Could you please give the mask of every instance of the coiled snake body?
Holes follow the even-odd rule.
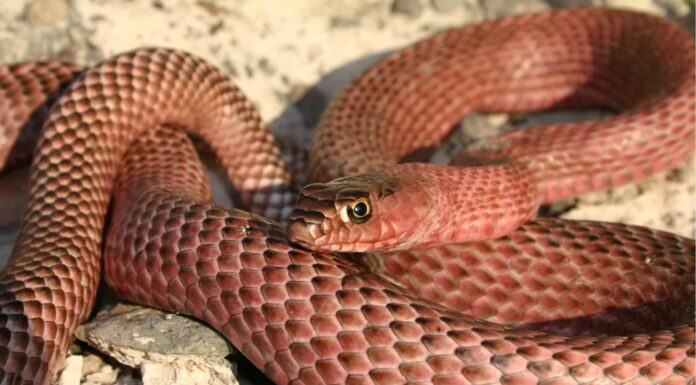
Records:
[[[626,11],[583,9],[513,17],[444,32],[389,57],[355,81],[326,111],[315,138],[311,174],[315,182],[360,172],[368,175],[305,187],[289,224],[290,243],[283,229],[266,218],[213,205],[202,168],[182,128],[206,140],[219,157],[245,206],[275,218],[291,203],[290,177],[270,136],[253,107],[223,73],[190,54],[164,49],[143,49],[119,55],[81,73],[73,67],[51,63],[11,66],[1,71],[5,154],[26,122],[28,131],[44,120],[43,100],[63,84],[70,83],[48,112],[34,154],[29,203],[17,244],[0,279],[0,384],[44,384],[52,378],[68,348],[74,328],[87,317],[94,301],[103,249],[106,282],[121,296],[131,301],[195,316],[214,326],[277,384],[459,384],[694,383],[694,241],[637,226],[547,219],[528,222],[539,202],[625,182],[668,168],[694,152],[694,44],[689,34],[666,20]],[[599,122],[550,126],[502,136],[487,150],[463,155],[459,160],[484,159],[485,166],[463,169],[414,163],[393,167],[392,163],[439,140],[457,118],[471,110],[520,110],[603,105],[623,112]],[[439,264],[442,270],[417,280],[425,285],[406,289],[368,271],[347,256],[307,250],[386,250],[435,245],[440,247],[413,262],[416,251],[386,255],[385,267],[404,274],[410,266]],[[101,241],[111,194],[114,206],[104,247]],[[465,246],[444,246],[450,241],[478,241]],[[465,277],[453,288],[452,276]],[[455,296],[438,297],[445,288]]]

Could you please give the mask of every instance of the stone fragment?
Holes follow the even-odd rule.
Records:
[[[419,16],[423,11],[423,7],[419,0],[395,0],[392,5],[392,12],[396,14],[400,14],[414,18]]]
[[[81,378],[84,359],[84,357],[80,355],[72,355],[66,358],[64,368],[60,374],[58,378],[57,385],[80,385]]]
[[[461,6],[467,5],[473,1],[465,0],[431,0],[431,4],[434,9],[439,12],[449,12]]]
[[[549,5],[545,2],[541,0],[512,1],[502,0],[481,0],[480,3],[484,10],[486,17],[490,19],[500,17],[526,13],[538,12],[549,8]]]
[[[237,351],[225,339],[201,323],[188,318],[147,308],[122,304],[99,314],[92,321],[79,327],[76,331],[77,338],[85,342],[124,365],[138,368],[141,372],[143,385],[186,385],[190,384],[213,385],[229,385],[238,383],[233,371],[233,365],[226,357]]]

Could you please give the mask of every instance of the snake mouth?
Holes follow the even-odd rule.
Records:
[[[288,220],[287,233],[288,238],[293,242],[306,248],[313,249],[316,247],[316,241],[325,235],[321,225],[324,219],[323,215],[314,211],[295,208],[290,215]]]
[[[287,235],[290,241],[306,249],[325,252],[362,252],[380,250],[384,246],[389,246],[394,242],[399,240],[396,238],[387,238],[377,242],[341,242],[341,240],[334,240],[330,232],[325,232],[322,228],[321,224],[307,222],[301,217],[288,222]]]

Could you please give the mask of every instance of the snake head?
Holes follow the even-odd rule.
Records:
[[[416,178],[404,178],[388,173],[375,172],[368,174],[337,179],[327,183],[317,183],[306,186],[302,191],[295,207],[289,218],[288,233],[290,240],[306,248],[322,251],[352,251],[357,252],[407,248],[411,245],[411,239],[430,212],[433,205],[433,198]]]

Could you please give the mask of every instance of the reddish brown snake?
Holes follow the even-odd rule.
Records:
[[[506,326],[460,313],[429,301],[360,267],[344,256],[311,252],[288,243],[284,231],[264,218],[212,205],[194,152],[177,126],[203,137],[221,159],[244,204],[273,216],[292,199],[286,190],[290,177],[254,108],[221,72],[189,54],[161,49],[144,49],[117,56],[89,69],[70,84],[51,109],[34,152],[29,203],[17,245],[0,279],[0,384],[40,384],[50,380],[66,352],[76,325],[85,320],[92,306],[98,278],[104,224],[109,201],[116,186],[113,216],[104,251],[106,280],[124,299],[196,316],[219,330],[276,383],[453,384],[686,383],[694,378],[693,284],[694,240],[634,226],[553,220],[533,220],[503,238],[472,244],[460,257],[471,266],[471,282],[520,284],[509,301],[544,302],[538,287],[549,287],[564,297],[581,287],[579,299],[605,294],[602,280],[621,279],[625,285],[606,295],[614,300],[610,307],[577,314],[582,305],[554,307],[561,316],[599,323],[598,335],[620,327],[622,336],[564,336],[563,324]],[[571,131],[559,126],[543,128],[547,139],[528,150],[529,134],[520,133],[502,138],[502,151],[475,155],[521,159],[541,183],[539,191],[524,183],[518,191],[545,199],[627,181],[667,168],[693,152],[693,40],[684,31],[661,19],[623,11],[571,10],[502,20],[440,34],[384,61],[352,85],[363,93],[345,92],[326,114],[314,145],[314,158],[321,158],[337,142],[348,157],[342,167],[324,169],[330,158],[315,162],[311,174],[317,180],[385,167],[416,148],[436,141],[446,127],[468,110],[522,110],[563,106],[580,107],[599,104],[627,112],[616,115],[612,130]],[[76,76],[73,67],[50,63],[5,67],[0,74],[3,104],[12,107],[0,120],[11,140],[47,95]],[[332,208],[335,190],[315,187],[304,190],[311,198],[299,207],[314,218],[328,217],[339,232],[338,245],[357,238],[374,245],[373,232],[340,231],[341,206],[363,197],[343,188]],[[485,205],[482,215],[503,224],[478,226],[482,235],[509,231],[531,214],[531,209],[520,210],[518,218],[500,220],[499,205]],[[575,179],[571,159],[591,167],[574,149],[581,143],[594,145],[601,164],[588,178]],[[478,66],[461,75],[450,64],[459,41],[472,48]],[[544,152],[560,147],[572,155],[548,157],[554,163],[535,166]],[[399,195],[401,182],[378,192],[368,189],[370,199]],[[536,68],[534,60],[514,61],[520,55],[529,55],[531,45],[539,50],[535,60],[560,59]],[[297,240],[310,246],[318,233],[290,228]],[[485,43],[507,43],[515,47],[496,57]],[[352,119],[360,123],[341,133],[326,129]],[[372,131],[374,119],[403,129]],[[432,254],[451,269],[461,268],[446,254]],[[479,91],[459,99],[451,95],[477,86]],[[555,50],[544,51],[534,38],[554,43]],[[382,162],[376,165],[353,161],[355,155]],[[446,94],[445,102],[425,102],[425,98]],[[658,123],[638,135],[628,129],[646,127]],[[566,53],[590,52],[565,61]],[[392,102],[375,98],[382,91]],[[556,184],[550,173],[565,176]],[[421,74],[426,82],[409,83]],[[511,78],[485,77],[494,72]],[[358,206],[352,206],[352,216],[361,214]],[[449,81],[433,89],[436,79]],[[342,135],[352,135],[352,141],[339,140]],[[519,104],[520,94],[532,101]],[[609,73],[615,64],[624,71]],[[422,166],[405,166],[408,173]],[[521,82],[511,88],[510,78]]]

